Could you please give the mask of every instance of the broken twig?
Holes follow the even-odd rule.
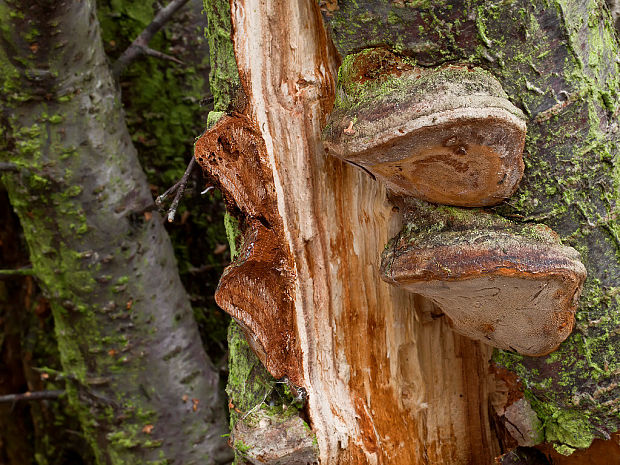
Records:
[[[66,392],[63,390],[48,390],[46,391],[42,391],[28,392],[17,394],[12,394],[0,396],[0,403],[9,403],[21,401],[43,400],[46,399],[55,399],[59,397]]]
[[[196,162],[194,157],[192,157],[181,179],[161,195],[157,197],[155,202],[158,207],[162,206],[165,200],[170,194],[175,193],[175,195],[167,215],[168,222],[173,222],[181,198],[184,192],[191,173],[194,167]]]
[[[182,64],[181,60],[150,48],[148,44],[153,37],[176,12],[189,1],[187,0],[173,0],[165,7],[158,12],[153,20],[139,35],[115,62],[112,68],[112,74],[117,80],[127,66],[138,57],[143,54],[171,61]]]

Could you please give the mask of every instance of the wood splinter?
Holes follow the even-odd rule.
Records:
[[[516,351],[524,355],[539,356],[552,352],[571,332],[574,322],[574,315],[586,273],[577,251],[561,244],[557,235],[545,225],[520,225],[480,211],[467,211],[447,207],[431,208],[418,204],[407,213],[405,228],[388,245],[382,256],[381,275],[385,281],[434,300],[449,318],[455,331],[498,348]]]

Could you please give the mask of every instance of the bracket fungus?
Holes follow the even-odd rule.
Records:
[[[483,69],[452,66],[430,69],[415,67],[385,50],[370,49],[346,58],[339,73],[339,93],[332,113],[323,134],[325,148],[328,153],[364,168],[385,182],[390,191],[398,195],[411,196],[434,203],[459,206],[487,206],[499,203],[515,191],[525,169],[522,158],[526,129],[525,116],[508,99],[499,82]]]
[[[545,225],[520,225],[481,211],[469,211],[447,207],[430,208],[415,206],[409,211],[404,230],[388,243],[382,257],[381,274],[385,281],[426,297],[436,302],[450,319],[454,330],[469,337],[502,349],[513,350],[525,355],[538,356],[552,352],[570,333],[574,323],[574,314],[586,273],[577,251],[561,244],[557,235]]]

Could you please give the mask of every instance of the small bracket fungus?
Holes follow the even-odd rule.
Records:
[[[318,463],[318,447],[310,429],[299,416],[292,414],[293,406],[289,410],[274,413],[272,407],[269,411],[260,408],[255,412],[250,412],[249,417],[237,423],[232,431],[230,443],[243,458],[243,462],[255,465],[287,465],[314,464]]]
[[[552,352],[570,333],[574,323],[574,314],[586,272],[575,250],[561,244],[556,234],[545,225],[519,225],[483,212],[441,207],[435,209],[414,207],[409,213],[404,229],[387,246],[382,256],[381,273],[385,281],[431,299],[438,304],[450,319],[455,330],[469,337],[502,349],[513,350],[525,355],[538,356]]]
[[[487,206],[499,203],[515,191],[522,176],[524,167],[522,158],[526,129],[525,119],[521,111],[511,104],[498,81],[483,69],[452,66],[430,69],[414,67],[384,49],[370,49],[346,58],[339,73],[339,95],[323,136],[327,152],[364,168],[385,182],[388,188],[395,194],[414,197],[434,203],[461,206]]]

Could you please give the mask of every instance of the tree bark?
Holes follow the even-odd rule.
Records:
[[[153,211],[153,201],[124,122],[118,91],[114,85],[102,47],[93,2],[20,2],[0,1],[2,106],[3,157],[19,167],[19,172],[2,176],[24,230],[35,274],[51,301],[62,364],[67,378],[67,394],[79,417],[99,463],[225,463],[231,456],[223,438],[226,420],[218,389],[218,376],[204,352],[188,299],[178,277],[170,243],[158,214]]]
[[[320,2],[331,36],[327,35],[316,2],[241,0],[231,2],[232,37],[245,103],[198,140],[196,158],[215,177],[243,223],[245,243],[237,263],[225,272],[216,297],[221,306],[242,322],[263,362],[275,377],[285,376],[307,389],[309,415],[318,440],[321,463],[452,464],[491,463],[503,450],[489,405],[506,391],[498,411],[509,406],[505,397],[525,395],[542,423],[544,439],[564,453],[589,446],[594,437],[606,438],[618,428],[618,280],[620,276],[618,212],[618,45],[609,14],[602,1],[494,2],[416,2],[360,1]],[[337,66],[349,53],[376,46],[385,47],[425,67],[453,64],[481,67],[491,72],[501,83],[510,100],[528,116],[524,177],[515,195],[491,211],[521,223],[543,222],[557,232],[565,243],[578,250],[588,273],[573,333],[553,354],[531,358],[496,350],[494,361],[518,374],[494,376],[488,367],[493,348],[456,334],[432,302],[384,284],[379,275],[381,249],[402,227],[404,214],[388,202],[385,187],[363,171],[325,155],[320,135],[335,101]]]

